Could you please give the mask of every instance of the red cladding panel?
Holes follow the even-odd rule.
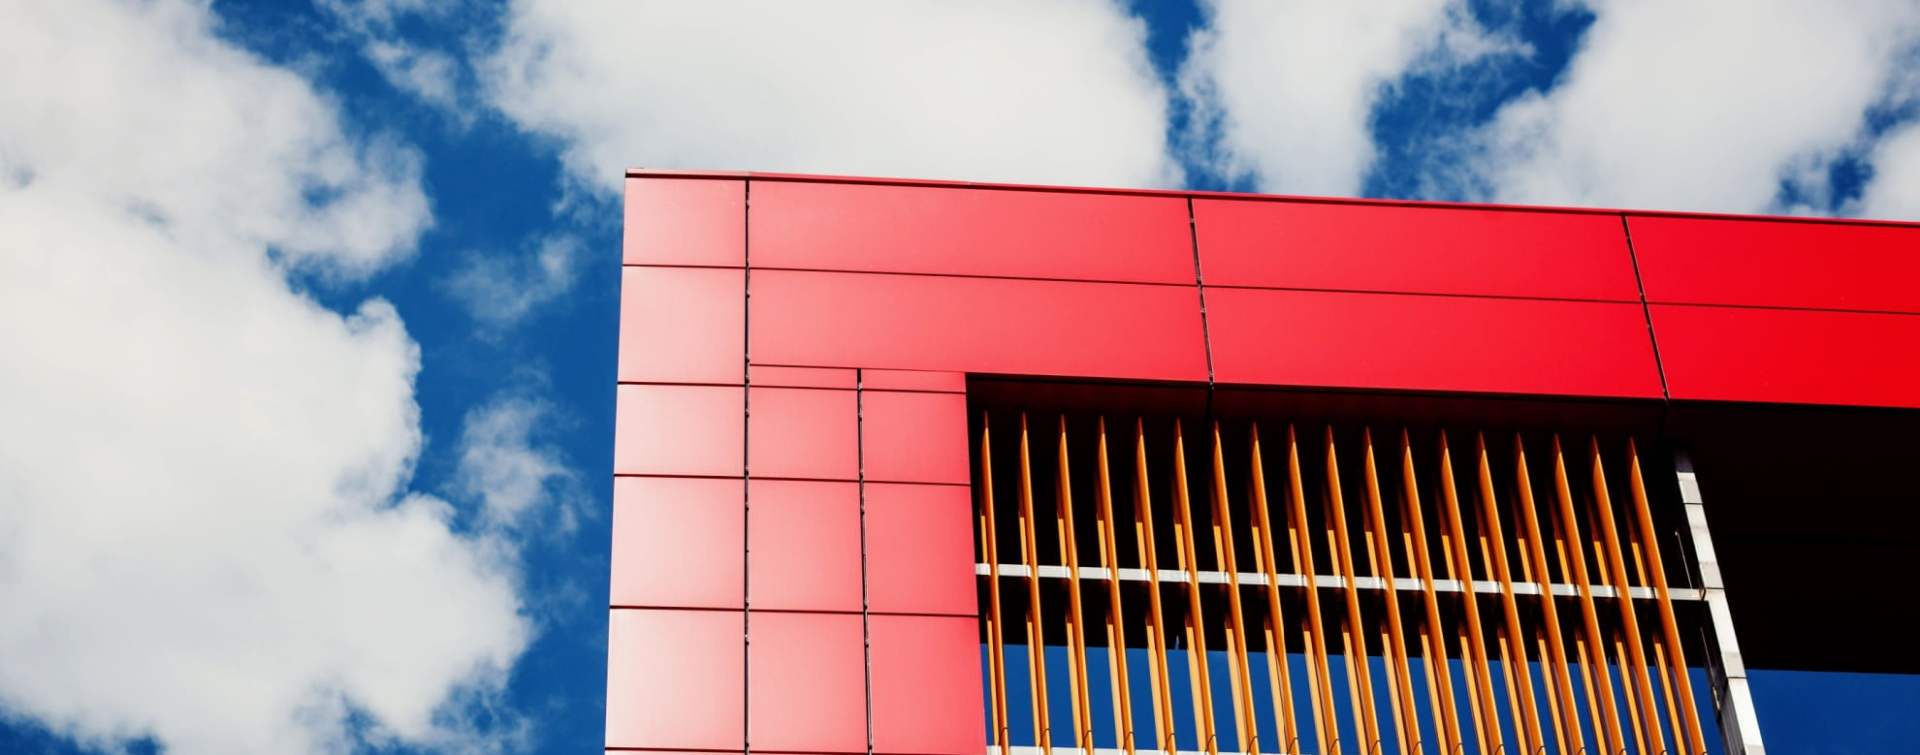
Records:
[[[617,388],[615,474],[739,476],[743,473],[744,389],[737,387],[646,385],[622,385]]]
[[[1638,301],[1638,290],[1622,223],[1618,215],[1531,211],[1304,202],[1195,199],[1193,213],[1206,285]]]
[[[675,750],[646,750],[647,755],[736,755],[736,753],[720,751],[697,751]],[[609,755],[617,753],[630,753],[636,751],[625,749],[608,749],[604,752]]]
[[[615,479],[610,603],[619,606],[742,608],[743,557],[745,532],[744,485],[739,479],[647,478],[624,477]]]
[[[1710,304],[1920,312],[1920,227],[1771,220],[1744,220],[1633,216],[1629,223],[1649,302]]]
[[[1652,305],[1651,314],[1673,399],[1690,399],[1920,408],[1920,316],[1837,312]]]
[[[919,482],[969,483],[970,477],[966,400],[963,394],[866,391],[861,394],[862,455],[867,480]]]
[[[1195,281],[1186,202],[1181,197],[911,186],[763,181],[753,183],[752,256],[754,267],[1182,283]]]
[[[867,542],[867,591],[870,611],[879,612],[977,614],[977,599],[975,586],[971,494],[967,487],[953,486],[869,483],[865,487]]]
[[[789,367],[756,365],[750,365],[748,371],[751,385],[758,387],[780,387],[825,388],[852,390],[857,387],[856,369],[846,368]]]
[[[855,391],[756,387],[749,388],[748,463],[753,477],[790,477],[855,480],[859,473],[858,411]]]
[[[1206,290],[1216,375],[1221,383],[1614,397],[1660,398],[1663,392],[1641,306],[1637,304],[1229,289]]]
[[[660,750],[646,750],[647,755],[736,755],[732,752],[718,751]],[[613,749],[609,748],[604,753],[628,753],[636,751],[627,749]]]
[[[985,748],[982,718],[982,690],[979,631],[976,618],[877,616],[870,617],[872,666],[874,751],[890,753],[931,753],[975,755]]]
[[[745,182],[737,179],[629,178],[626,182],[624,238],[624,264],[639,264],[744,267],[745,262]]]
[[[754,751],[864,753],[867,746],[865,664],[861,615],[755,612],[751,616],[749,650],[748,739]],[[972,718],[979,719],[977,690]],[[671,690],[674,684],[663,684],[661,688]]]
[[[749,318],[754,359],[783,364],[854,365],[881,368],[1143,379],[1206,380],[1206,353],[1194,287],[755,270]]]
[[[745,272],[740,270],[688,268],[626,267],[622,279],[618,379],[622,382],[683,382],[740,384],[744,370]]]
[[[965,373],[955,372],[914,371],[868,369],[861,372],[862,387],[869,390],[909,390],[955,392],[965,392]]]
[[[741,611],[611,610],[609,627],[606,743],[607,747],[738,750],[744,747],[741,722],[745,714],[743,620]]]
[[[751,609],[859,611],[862,603],[860,489],[856,483],[752,480],[749,491],[748,536],[748,587]]]

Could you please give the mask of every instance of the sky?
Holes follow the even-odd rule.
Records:
[[[601,742],[621,174],[628,167],[720,169],[1920,219],[1920,4],[1893,1],[1692,3],[1411,0],[1390,3],[902,1],[743,4],[532,0],[197,2],[185,0],[0,0],[0,286],[0,651],[0,752],[584,752]],[[1754,683],[1769,745],[1777,752],[1892,751],[1920,738],[1916,678],[1758,671]]]

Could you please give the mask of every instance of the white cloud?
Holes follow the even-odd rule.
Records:
[[[515,0],[500,44],[482,65],[483,89],[492,104],[526,131],[557,140],[568,172],[583,185],[613,194],[627,166],[709,168],[1140,186],[1177,185],[1180,173],[1165,151],[1166,95],[1145,53],[1145,26],[1112,0],[954,3],[897,1],[784,3]]]
[[[1349,195],[1358,193],[1376,154],[1368,122],[1374,106],[1393,81],[1420,67],[1457,65],[1492,55],[1525,54],[1526,46],[1482,30],[1460,0],[1419,0],[1406,2],[1274,3],[1246,0],[1222,0],[1208,3],[1208,25],[1194,33],[1180,75],[1181,91],[1194,105],[1194,128],[1187,138],[1196,156],[1227,176],[1251,176],[1263,190],[1293,193]]]
[[[361,47],[362,53],[388,83],[457,118],[463,124],[471,124],[470,110],[461,107],[463,64],[449,53],[414,44],[397,30],[402,19],[414,16],[427,23],[444,24],[446,15],[460,8],[458,3],[436,3],[429,0],[318,0],[317,5],[337,22]]]
[[[99,200],[131,209],[167,226],[172,236],[200,248],[231,243],[245,250],[269,245],[297,264],[313,264],[341,274],[363,274],[405,254],[431,217],[418,183],[418,156],[389,142],[355,142],[344,137],[333,105],[289,71],[264,65],[215,38],[203,9],[179,2],[159,2],[129,7],[92,3],[12,3],[0,56],[0,99],[8,103],[1,158],[14,174],[76,185]],[[306,201],[316,194],[330,198],[317,204]]]
[[[572,287],[581,250],[580,240],[568,234],[546,238],[529,255],[515,256],[475,253],[457,270],[442,283],[442,288],[490,333],[497,333],[515,324],[536,308],[562,296]]]
[[[464,748],[462,702],[495,690],[532,632],[515,589],[512,548],[492,535],[460,535],[447,502],[406,491],[422,440],[413,392],[420,356],[393,307],[375,298],[342,316],[290,286],[292,268],[345,281],[406,257],[430,219],[414,154],[396,144],[347,135],[337,108],[302,79],[220,42],[205,5],[165,0],[132,4],[4,2],[0,41],[0,323],[0,554],[0,708],[99,747],[151,735],[173,752],[333,752],[352,736],[342,716],[365,717],[374,739]]]
[[[1866,186],[1857,213],[1867,217],[1887,219],[1920,220],[1920,122],[1908,124],[1881,139],[1869,157],[1876,173]]]
[[[1920,30],[1920,7],[1904,0],[1819,3],[1779,0],[1728,5],[1711,3],[1596,2],[1596,17],[1560,85],[1510,102],[1478,137],[1482,153],[1471,169],[1499,200],[1750,212],[1774,209],[1781,183],[1823,173],[1823,165],[1859,140],[1867,109],[1882,100]]]
[[[384,39],[371,39],[366,42],[364,49],[367,57],[390,83],[401,90],[411,93],[428,103],[457,113],[459,63],[445,53]]]
[[[555,407],[538,398],[508,393],[470,411],[465,419],[462,440],[462,451],[455,477],[456,495],[481,502],[483,519],[489,526],[511,530],[527,524],[531,515],[549,512],[559,517],[561,525],[555,531],[569,531],[574,524],[578,479],[557,447],[543,440],[551,434],[542,430],[553,423]]]
[[[330,13],[353,24],[386,27],[391,27],[401,18],[408,15],[426,13],[439,14],[459,7],[456,3],[440,2],[436,0],[318,0],[318,5]]]

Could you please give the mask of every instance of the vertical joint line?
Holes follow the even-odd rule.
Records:
[[[1662,386],[1663,399],[1670,403],[1671,397],[1657,340],[1657,336],[1651,320],[1650,307],[1647,298],[1627,215],[1622,213],[1620,218],[1636,282],[1636,286],[1654,357]]]
[[[1213,362],[1201,262],[1192,197],[1188,196],[1186,200],[1188,215],[1190,240],[1193,257],[1203,339],[1207,365],[1209,394],[1210,396],[1215,380]]]
[[[868,579],[869,569],[867,539],[867,516],[864,477],[864,371],[856,368],[856,435],[857,485],[859,500],[861,583],[862,602],[863,676],[864,697],[863,706],[865,716],[867,753],[873,753],[873,726],[872,703],[873,698],[871,645],[871,629],[868,590]]]
[[[749,695],[751,675],[750,634],[750,497],[750,467],[748,435],[751,429],[750,420],[750,203],[751,184],[750,179],[743,181],[743,369],[742,376],[743,410],[742,454],[743,526],[749,529],[743,533],[742,573],[743,621],[743,686],[742,709],[743,755],[751,755]]]
[[[1207,386],[1205,404],[1205,425],[1210,428],[1214,422],[1213,408],[1215,389],[1215,374],[1201,260],[1197,232],[1197,224],[1193,206],[1193,199],[1189,194],[1186,198],[1190,240],[1194,264],[1196,287],[1198,297],[1203,343],[1207,369]]]

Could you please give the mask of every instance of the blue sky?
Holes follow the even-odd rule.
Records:
[[[90,1],[21,8],[0,43],[0,196],[0,319],[53,324],[0,338],[17,360],[0,374],[0,415],[23,419],[0,452],[0,596],[14,629],[0,629],[0,751],[591,751],[600,744],[621,170],[629,166],[740,169],[1920,219],[1920,14],[1907,3],[1702,9],[1563,3],[1431,2],[1362,7],[1093,1],[932,9],[900,4],[761,5],[387,0],[122,4]],[[1754,689],[1775,752],[1886,751],[1919,737],[1920,681],[1759,671]],[[1822,751],[1815,736],[1841,721],[1854,743]]]

